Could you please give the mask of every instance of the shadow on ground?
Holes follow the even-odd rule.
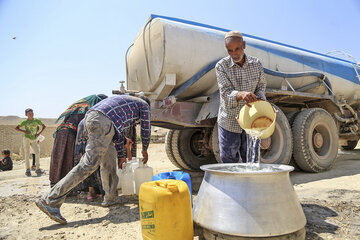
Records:
[[[86,219],[82,219],[75,221],[69,222],[65,225],[61,225],[54,222],[54,224],[49,226],[38,229],[41,231],[62,229],[71,228],[76,228],[81,226],[88,225],[103,223],[103,227],[111,223],[116,224],[124,223],[135,222],[140,220],[139,214],[138,199],[135,195],[122,198],[125,200],[123,204],[121,204],[109,207],[109,212],[106,216],[96,218],[90,217]],[[65,202],[69,203],[84,204],[98,206],[101,204],[101,200],[90,202],[84,199],[80,199],[76,197],[71,197]],[[135,204],[136,208],[127,206],[127,204]]]
[[[302,207],[304,211],[307,220],[306,229],[307,234],[306,235],[306,239],[317,240],[324,239],[318,235],[322,233],[326,233],[335,234],[339,227],[336,225],[329,223],[328,220],[329,218],[333,218],[338,216],[338,214],[330,208],[315,204],[302,204]]]

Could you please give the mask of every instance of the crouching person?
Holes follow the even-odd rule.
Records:
[[[82,181],[90,175],[100,166],[102,184],[105,195],[101,206],[107,207],[121,202],[118,198],[117,188],[118,178],[116,173],[117,163],[117,155],[120,159],[118,165],[120,168],[126,160],[126,151],[124,145],[125,131],[140,120],[141,128],[142,150],[143,160],[145,164],[148,160],[148,156],[147,149],[149,145],[151,132],[150,127],[150,106],[148,101],[136,97],[125,95],[113,96],[103,100],[91,108],[86,114],[84,120],[84,124],[88,135],[88,139],[84,154],[81,158],[79,164],[74,167],[67,175],[56,184],[40,199],[36,201],[36,205],[53,220],[61,224],[67,224],[66,220],[60,215],[60,208],[69,192]],[[112,140],[116,138],[121,144],[114,145]]]
[[[0,163],[0,170],[5,171],[12,170],[13,168],[13,164],[12,160],[10,156],[10,151],[8,150],[3,150],[2,152],[2,156],[3,158]]]

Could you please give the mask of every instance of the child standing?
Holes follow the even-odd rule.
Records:
[[[36,160],[35,151],[33,149],[31,145],[30,146],[30,154],[32,157],[32,163],[31,170],[36,170]],[[36,143],[38,150],[39,154],[39,158],[41,154],[40,153],[40,142],[41,142],[46,138],[42,135],[39,135],[36,139]]]
[[[2,158],[0,165],[0,170],[4,171],[11,170],[12,170],[13,166],[13,164],[12,160],[10,156],[10,151],[8,150],[3,150],[2,153],[3,160]]]
[[[27,117],[27,119],[22,121],[15,129],[16,130],[24,133],[23,142],[23,150],[25,161],[26,166],[26,170],[25,175],[27,176],[31,176],[30,168],[29,155],[30,145],[31,145],[35,153],[36,166],[36,170],[35,173],[40,176],[43,172],[40,168],[39,154],[37,145],[36,144],[36,138],[43,132],[46,127],[41,121],[40,119],[36,118],[34,118],[33,110],[29,108],[25,110],[25,114]],[[42,129],[38,133],[39,126],[42,126]],[[19,128],[24,126],[25,130]]]

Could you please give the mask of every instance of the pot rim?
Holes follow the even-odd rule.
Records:
[[[217,169],[215,169],[226,165],[230,167],[235,166],[245,166],[248,164],[244,163],[218,163],[216,164],[211,164],[201,165],[200,169],[206,172],[217,173],[235,175],[262,175],[267,174],[265,175],[274,174],[279,174],[293,171],[294,167],[288,165],[278,164],[269,164],[261,163],[260,166],[263,167],[272,167],[278,169],[275,171],[270,172],[266,171],[261,171],[239,172],[235,172]]]

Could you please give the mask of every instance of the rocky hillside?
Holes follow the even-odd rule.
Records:
[[[17,116],[0,116],[0,125],[18,125],[21,121],[27,119],[25,118],[21,118]],[[56,124],[55,123],[56,119],[50,118],[40,118],[41,121],[47,126],[56,126]]]

